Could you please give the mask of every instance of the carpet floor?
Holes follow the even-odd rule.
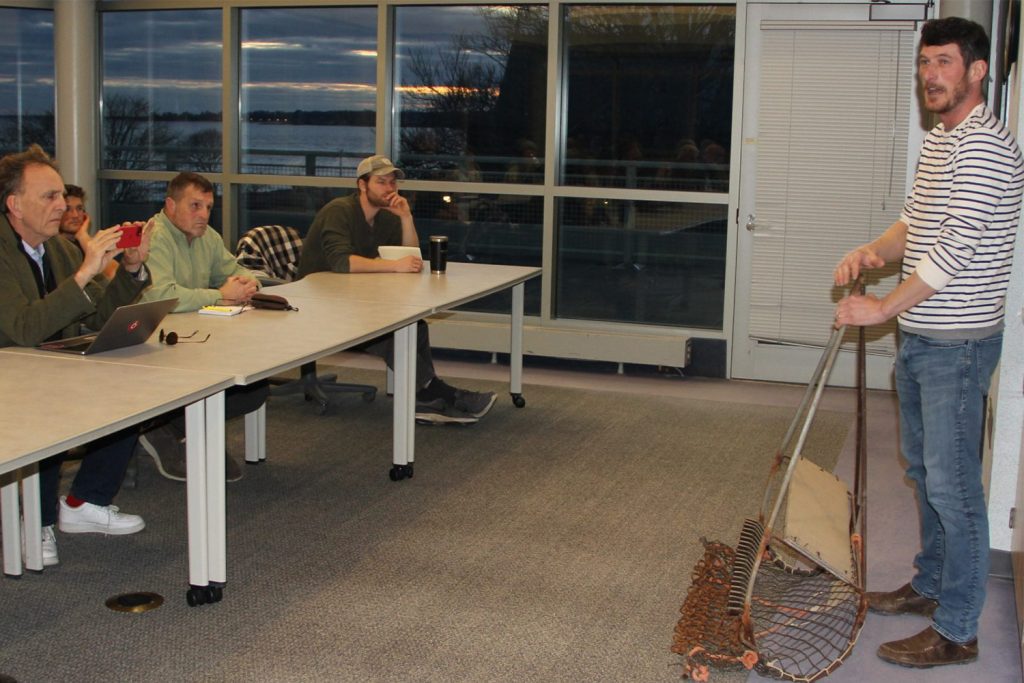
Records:
[[[61,565],[2,584],[0,611],[0,671],[24,683],[62,679],[85,681],[673,681],[680,676],[679,658],[668,650],[703,537],[734,543],[743,517],[757,512],[771,457],[792,417],[792,409],[529,385],[524,391],[528,406],[517,410],[504,392],[488,417],[471,427],[417,427],[415,478],[397,483],[388,479],[391,456],[391,400],[382,393],[369,405],[356,396],[335,396],[330,414],[321,418],[301,397],[273,397],[268,407],[266,464],[246,467],[243,480],[228,485],[228,581],[222,603],[194,608],[185,605],[187,565],[184,485],[161,478],[149,458],[139,458],[137,487],[123,489],[116,503],[146,518],[147,530],[130,537],[58,534]],[[849,415],[820,410],[805,453],[827,469],[833,466],[851,426]],[[131,591],[153,591],[167,598],[161,608],[142,614],[115,613],[103,607],[107,597]],[[343,379],[385,386],[383,373],[345,368]],[[239,459],[243,451],[241,420],[229,425],[228,449]],[[498,383],[478,380],[459,385],[505,391]],[[721,673],[715,681],[746,681],[746,675]]]

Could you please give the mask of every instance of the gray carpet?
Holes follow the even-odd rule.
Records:
[[[679,659],[668,650],[702,536],[734,542],[743,516],[756,512],[771,456],[792,416],[789,409],[526,386],[527,407],[516,410],[504,392],[486,420],[472,427],[418,427],[415,478],[400,483],[389,482],[391,402],[382,392],[374,403],[338,396],[330,416],[320,417],[299,397],[273,398],[268,410],[268,462],[245,468],[245,479],[228,485],[228,582],[223,603],[194,608],[185,605],[187,567],[184,485],[162,479],[148,458],[139,462],[138,488],[123,490],[116,503],[147,519],[147,530],[130,538],[59,534],[61,566],[0,585],[0,671],[24,683],[40,681],[672,681],[680,677]],[[850,416],[820,411],[806,452],[824,467],[833,465],[850,427]],[[139,616],[113,613],[102,604],[108,596],[130,591],[154,591],[167,598],[162,608]],[[344,379],[383,385],[383,374],[344,369]],[[229,450],[242,453],[241,421],[230,425]],[[743,674],[715,674],[715,681],[745,681]],[[504,390],[498,385],[465,381],[463,385]]]

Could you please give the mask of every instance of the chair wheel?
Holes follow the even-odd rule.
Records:
[[[518,408],[523,408],[526,404],[525,398],[521,394],[515,393],[511,394],[513,404]]]
[[[376,392],[366,392],[361,394],[362,400],[367,403],[369,403],[375,400]]]

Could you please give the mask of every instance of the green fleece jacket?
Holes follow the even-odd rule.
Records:
[[[133,303],[149,282],[148,278],[141,282],[122,268],[118,269],[113,279],[108,283],[93,280],[82,290],[72,278],[82,263],[82,252],[61,237],[55,236],[45,242],[45,258],[53,274],[56,288],[44,297],[40,297],[32,269],[37,267],[26,258],[20,247],[21,239],[13,229],[5,215],[0,214],[0,346],[35,346],[57,334],[64,338],[80,335],[82,323],[92,329],[99,329],[118,306]]]
[[[255,279],[255,275],[238,264],[234,257],[225,247],[221,235],[209,227],[203,235],[189,243],[185,234],[172,223],[162,210],[154,218],[154,224],[150,240],[150,250],[146,264],[150,271],[153,283],[143,296],[144,300],[149,301],[177,297],[179,302],[174,312],[194,311],[206,305],[216,304],[222,297],[218,289],[231,276],[243,276]]]

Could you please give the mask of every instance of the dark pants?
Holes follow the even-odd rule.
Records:
[[[127,466],[136,446],[138,432],[136,428],[128,428],[94,441],[89,444],[71,488],[71,494],[77,498],[99,506],[109,506],[121,485]],[[66,454],[62,453],[39,462],[42,526],[49,526],[57,523],[60,470]]]
[[[433,365],[427,323],[420,320],[417,324],[417,337],[416,384],[418,390],[427,386],[436,375]],[[394,334],[388,334],[355,347],[356,350],[361,350],[384,359],[388,367],[393,370],[394,346]]]

